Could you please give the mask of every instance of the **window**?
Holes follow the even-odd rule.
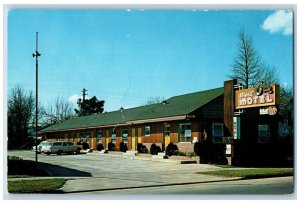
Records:
[[[144,127],[144,135],[146,136],[150,136],[150,134],[151,130],[150,125],[148,125]]]
[[[83,141],[84,136],[84,132],[80,132],[80,143],[84,142]]]
[[[269,126],[267,125],[258,125],[258,143],[269,143],[270,141],[270,133]]]
[[[183,124],[179,124],[179,142],[191,142],[191,123],[185,123]]]
[[[122,141],[125,143],[129,142],[128,141],[128,129],[123,129],[122,132]]]
[[[68,141],[72,141],[71,133],[69,131],[68,134]]]
[[[170,124],[166,124],[165,126],[164,124],[164,132],[165,136],[170,136],[170,132],[171,128]]]
[[[224,135],[223,128],[223,124],[221,123],[213,123],[213,131],[212,129],[213,142],[219,143],[219,142],[221,143],[222,142],[222,138]]]
[[[69,132],[68,135],[68,141],[72,141],[73,142],[76,135],[74,134],[76,133]]]
[[[100,128],[97,132],[97,136],[96,134],[97,139],[97,143],[102,143],[102,131]]]
[[[111,140],[112,143],[116,143],[116,132],[115,127],[112,131]]]
[[[85,139],[86,137],[86,142],[89,143],[90,135],[90,131],[88,130],[86,130]]]

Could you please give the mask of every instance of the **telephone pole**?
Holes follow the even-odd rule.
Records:
[[[85,112],[86,107],[85,102],[85,96],[87,95],[89,95],[85,92],[89,90],[86,90],[84,87],[82,91],[83,93],[83,102],[82,100],[83,105],[84,105],[82,109],[83,113],[83,115],[87,114]]]
[[[36,166],[38,163],[38,158],[37,154],[38,152],[37,148],[38,144],[37,146],[38,129],[38,57],[42,56],[41,55],[38,51],[38,32],[36,32],[36,49],[35,53],[32,54],[32,56],[36,58],[36,99],[35,116],[36,117],[35,124],[35,132],[36,130],[35,141],[36,145],[35,158]]]
[[[84,87],[82,93],[83,91],[83,103],[85,100],[85,96],[87,95],[89,95],[85,92],[89,90],[86,90]]]

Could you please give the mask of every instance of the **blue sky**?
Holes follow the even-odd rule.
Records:
[[[248,34],[252,37],[256,50],[266,64],[276,69],[282,85],[293,86],[293,56],[292,13],[287,11],[261,10],[254,11],[238,10],[217,11],[189,10],[31,10],[13,9],[8,12],[8,91],[16,85],[22,85],[26,90],[35,92],[35,59],[31,57],[35,49],[35,33],[39,31],[39,51],[42,55],[39,59],[39,99],[42,104],[47,105],[51,103],[58,97],[67,100],[75,99],[82,94],[82,89],[86,88],[90,97],[95,95],[98,99],[105,100],[105,111],[113,111],[122,107],[127,108],[143,105],[149,97],[162,97],[167,98],[178,95],[214,88],[221,87],[231,72],[231,66],[237,50],[239,28],[243,27]]]

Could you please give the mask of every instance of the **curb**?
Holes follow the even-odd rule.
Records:
[[[104,155],[105,156],[118,157],[131,160],[141,160],[145,161],[160,162],[172,163],[181,164],[197,164],[199,163],[195,160],[178,160],[166,158],[163,159],[157,158],[148,157],[132,156],[131,157],[127,156],[127,157],[120,154],[101,154],[98,152],[90,152],[92,153],[87,153],[87,155],[92,156],[100,156]]]
[[[244,178],[238,177],[234,178],[229,178],[221,180],[216,180],[192,182],[173,183],[158,184],[152,185],[137,186],[121,187],[117,187],[101,189],[80,190],[72,191],[65,191],[61,188],[58,190],[63,194],[81,193],[88,192],[107,191],[119,190],[136,189],[146,188],[157,187],[175,186],[186,185],[198,184],[213,183],[221,182],[234,181],[241,180]]]

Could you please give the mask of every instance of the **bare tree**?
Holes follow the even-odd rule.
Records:
[[[232,70],[232,75],[229,77],[237,79],[239,83],[243,84],[245,88],[253,87],[263,80],[266,84],[279,82],[276,76],[276,70],[273,68],[267,67],[262,61],[260,57],[257,53],[254,47],[252,38],[249,35],[248,36],[242,28],[239,33],[239,40],[237,53],[233,63]]]
[[[155,104],[159,103],[165,100],[165,99],[166,98],[162,97],[156,96],[158,97],[151,97],[147,98],[147,99],[144,105],[148,105]]]
[[[34,114],[33,113],[35,105],[34,102],[34,98],[32,92],[26,93],[22,87],[18,86],[12,89],[9,95],[8,102],[8,148],[15,148],[19,147],[25,143],[28,139],[28,132],[30,128],[30,124],[33,119]]]
[[[53,124],[58,123],[71,118],[74,117],[73,106],[71,103],[58,97],[59,98],[56,98],[53,104],[48,105],[48,107],[43,109],[43,114],[42,114],[47,121],[48,124]]]

